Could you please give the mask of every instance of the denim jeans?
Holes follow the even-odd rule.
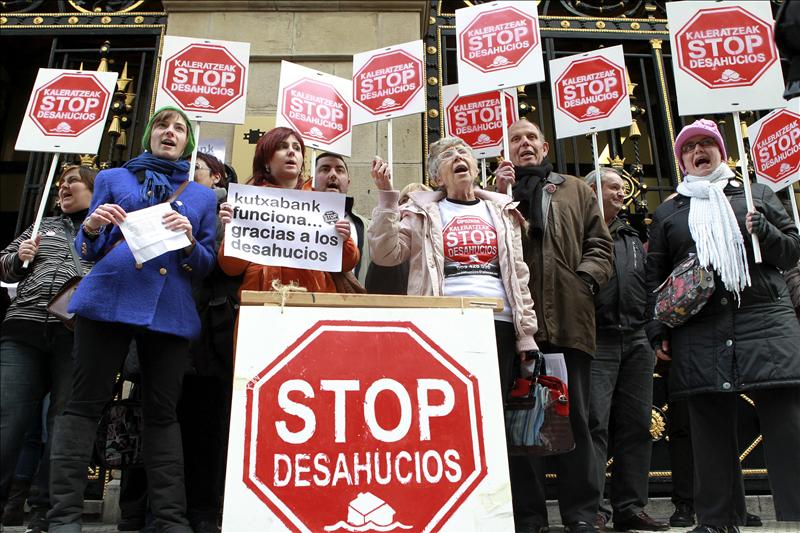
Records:
[[[55,417],[63,411],[71,393],[73,366],[72,350],[73,346],[73,334],[59,323],[42,324],[38,323],[24,324],[20,321],[3,324],[3,335],[0,339],[0,503],[5,503],[26,436],[41,414],[42,400],[50,392],[50,406],[48,412],[46,426],[48,436],[36,480],[38,495],[32,505],[39,503],[46,508],[48,500],[49,461],[52,427]]]
[[[589,426],[595,451],[597,471],[596,480],[601,496],[606,478],[607,455],[610,448],[613,456],[609,489],[609,498],[616,519],[627,519],[643,510],[647,502],[652,443],[650,433],[653,379],[655,356],[644,330],[626,333],[610,332],[599,332],[597,336],[597,352],[591,364],[591,383],[589,417]]]

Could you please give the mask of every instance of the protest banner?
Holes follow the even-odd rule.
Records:
[[[556,135],[558,139],[629,126],[632,121],[625,69],[623,47],[620,45],[551,60],[549,64],[552,93],[555,101],[554,114]]]
[[[458,137],[465,141],[472,149],[478,158],[498,157],[502,151],[503,137],[503,126],[501,119],[500,91],[496,91],[466,96],[459,94],[459,87],[456,83],[442,87],[443,107],[445,111],[444,123],[446,135]],[[516,90],[512,89],[501,91],[505,94],[506,104],[506,119],[505,123],[507,127],[519,118]]]
[[[302,137],[306,145],[312,148],[328,151],[349,157],[351,153],[352,127],[352,86],[351,81],[282,60],[278,96],[276,126],[284,126],[296,130]],[[316,158],[312,155],[312,169]]]
[[[796,98],[789,102],[786,108],[776,109],[749,127],[753,164],[757,181],[766,185],[776,192],[788,187],[794,221],[800,231],[800,220],[793,184],[800,180],[800,112],[800,99]]]
[[[225,254],[259,264],[336,272],[341,271],[343,240],[334,227],[335,222],[344,217],[345,195],[267,187],[229,184],[228,201],[233,206],[233,219],[225,228]]]
[[[223,530],[230,532],[297,531],[513,531],[504,424],[491,310],[463,308],[460,301],[452,308],[377,308],[363,301],[387,297],[364,295],[318,295],[345,298],[354,307],[283,307],[280,294],[273,304],[248,304],[245,296],[240,310],[228,457]]]
[[[224,41],[173,36],[165,36],[163,58],[159,77],[160,81],[156,96],[156,108],[170,105],[181,109],[193,120],[194,139],[200,140],[200,122],[244,123],[250,44],[245,42]],[[189,179],[193,180],[199,142],[197,142],[190,161]]]
[[[425,112],[425,93],[423,89],[425,76],[423,57],[423,44],[421,40],[409,42],[353,55],[353,69],[354,73],[352,83],[353,105],[353,124],[358,125],[387,119],[387,161],[392,177],[393,157],[393,129],[392,118]]]
[[[598,191],[602,190],[597,139],[597,132],[629,126],[632,121],[625,69],[623,47],[620,45],[557,59],[549,62],[551,85],[551,90],[555,100],[554,113],[556,135],[558,139],[591,133],[594,165],[596,177],[596,187]],[[603,209],[602,196],[598,194],[598,204],[602,215]]]
[[[167,105],[180,108],[194,121],[240,124],[244,123],[250,47],[250,43],[171,36],[165,36],[156,101],[156,109]]]
[[[46,208],[50,190],[58,164],[58,153],[97,153],[102,137],[118,74],[114,72],[92,72],[41,68],[38,72],[15,146],[15,150],[49,152],[53,154],[34,223],[31,238],[36,238]],[[22,266],[28,267],[28,260]]]
[[[456,10],[456,33],[458,82],[460,94],[467,95],[540,82],[545,79],[536,2],[522,1],[504,1],[487,3]]]
[[[680,116],[775,108],[783,106],[782,93],[784,86],[778,51],[774,41],[772,12],[769,1],[752,0],[747,2],[725,1],[692,1],[670,2],[666,4],[669,27],[673,66]]]
[[[38,72],[15,146],[16,150],[62,153],[97,153],[118,76],[116,72],[94,72],[41,68]]]

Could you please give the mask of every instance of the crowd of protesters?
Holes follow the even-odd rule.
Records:
[[[659,530],[696,524],[696,533],[732,533],[759,520],[746,512],[737,433],[737,396],[746,391],[753,398],[764,438],[765,456],[778,520],[800,521],[800,357],[800,327],[784,277],[800,261],[800,236],[786,210],[768,187],[752,185],[756,210],[748,213],[742,187],[727,165],[725,144],[714,122],[700,120],[684,128],[675,141],[675,157],[685,176],[676,194],[657,208],[647,239],[622,217],[625,199],[622,175],[607,167],[583,179],[555,172],[541,127],[524,118],[509,127],[509,152],[495,172],[496,193],[479,188],[476,157],[462,139],[444,138],[431,145],[426,168],[434,191],[420,184],[394,191],[388,164],[376,158],[370,172],[380,199],[370,219],[358,213],[351,197],[335,229],[344,241],[341,273],[262,265],[225,255],[224,226],[233,220],[225,189],[237,174],[210,155],[198,154],[193,181],[188,181],[189,159],[196,141],[190,119],[176,108],[158,109],[146,127],[141,154],[118,168],[96,172],[84,167],[65,166],[58,182],[59,215],[45,218],[35,239],[29,227],[0,253],[0,279],[18,286],[3,323],[0,350],[2,465],[0,499],[4,525],[20,524],[25,498],[31,507],[28,532],[81,532],[84,493],[98,421],[127,358],[137,358],[133,376],[143,409],[143,469],[124,471],[120,531],[218,532],[223,502],[236,318],[241,290],[274,290],[277,285],[296,284],[310,291],[496,297],[505,303],[494,322],[503,402],[525,363],[546,353],[564,353],[570,397],[569,422],[575,442],[575,450],[547,459],[555,474],[561,522],[568,532]],[[668,525],[646,514],[653,374],[657,358],[669,364],[671,401],[685,401],[692,451],[704,460],[695,462],[693,491],[681,501]],[[322,153],[306,180],[303,139],[290,128],[273,128],[258,140],[248,185],[347,194],[351,175],[344,157]],[[682,325],[671,329],[653,319],[654,291],[692,253],[713,273],[717,288],[707,306]],[[136,262],[118,226],[131,212],[165,202],[171,205],[163,226],[186,235],[189,245],[143,263]],[[508,457],[516,531],[539,532],[548,528],[543,459],[516,455]],[[479,255],[450,253],[442,246],[447,229],[477,220],[498,245]],[[74,275],[84,275],[72,301],[74,331],[46,311],[49,300]],[[750,234],[758,236],[764,261],[755,263]],[[614,457],[610,480],[605,483],[609,450]],[[46,443],[26,454],[30,440]]]

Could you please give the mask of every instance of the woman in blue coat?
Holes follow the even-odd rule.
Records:
[[[112,395],[114,380],[128,351],[130,340],[136,339],[142,375],[143,452],[148,481],[149,498],[158,531],[191,533],[186,514],[183,465],[180,432],[175,410],[180,395],[183,376],[189,364],[189,342],[200,334],[200,324],[192,294],[192,280],[206,276],[213,269],[216,226],[216,199],[213,191],[192,181],[171,204],[172,210],[162,218],[166,228],[187,234],[190,246],[166,253],[141,264],[135,260],[118,227],[128,213],[164,202],[188,179],[189,163],[186,159],[196,144],[188,117],[176,108],[161,108],[148,123],[142,145],[145,152],[119,168],[103,171],[97,176],[92,204],[74,244],[81,258],[97,262],[95,268],[82,281],[69,307],[76,313],[73,391],[63,415],[56,419],[51,456],[51,510],[48,516],[51,533],[79,532],[87,470],[99,417]]]

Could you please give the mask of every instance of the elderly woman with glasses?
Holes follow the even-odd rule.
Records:
[[[519,369],[517,354],[539,351],[534,338],[537,328],[532,298],[528,287],[529,271],[522,254],[521,229],[524,220],[510,197],[476,188],[478,166],[470,148],[460,138],[448,137],[433,143],[429,148],[428,170],[431,181],[440,190],[411,192],[407,203],[400,207],[398,203],[399,192],[391,189],[387,164],[379,159],[372,163],[372,176],[379,191],[379,202],[374,211],[368,239],[373,262],[382,266],[393,266],[409,260],[408,295],[487,297],[500,298],[504,303],[504,309],[494,316],[502,390],[505,398]]]
[[[707,303],[684,323],[672,329],[654,320],[648,326],[648,334],[660,360],[671,360],[670,393],[673,399],[687,399],[696,472],[694,502],[699,524],[695,533],[732,533],[745,523],[746,512],[737,425],[739,394],[746,392],[754,402],[764,440],[764,451],[777,519],[800,521],[800,491],[796,490],[800,473],[800,355],[800,328],[781,271],[793,267],[800,256],[800,235],[775,194],[763,184],[752,184],[755,211],[748,212],[743,186],[726,163],[727,155],[722,137],[714,121],[702,119],[684,127],[675,140],[675,155],[684,178],[677,188],[677,195],[661,204],[656,211],[650,231],[646,270],[647,285],[651,295],[648,309],[654,310],[655,292],[677,265],[695,253],[699,264],[714,273],[715,289]],[[749,234],[758,236],[763,260],[756,264]]]

